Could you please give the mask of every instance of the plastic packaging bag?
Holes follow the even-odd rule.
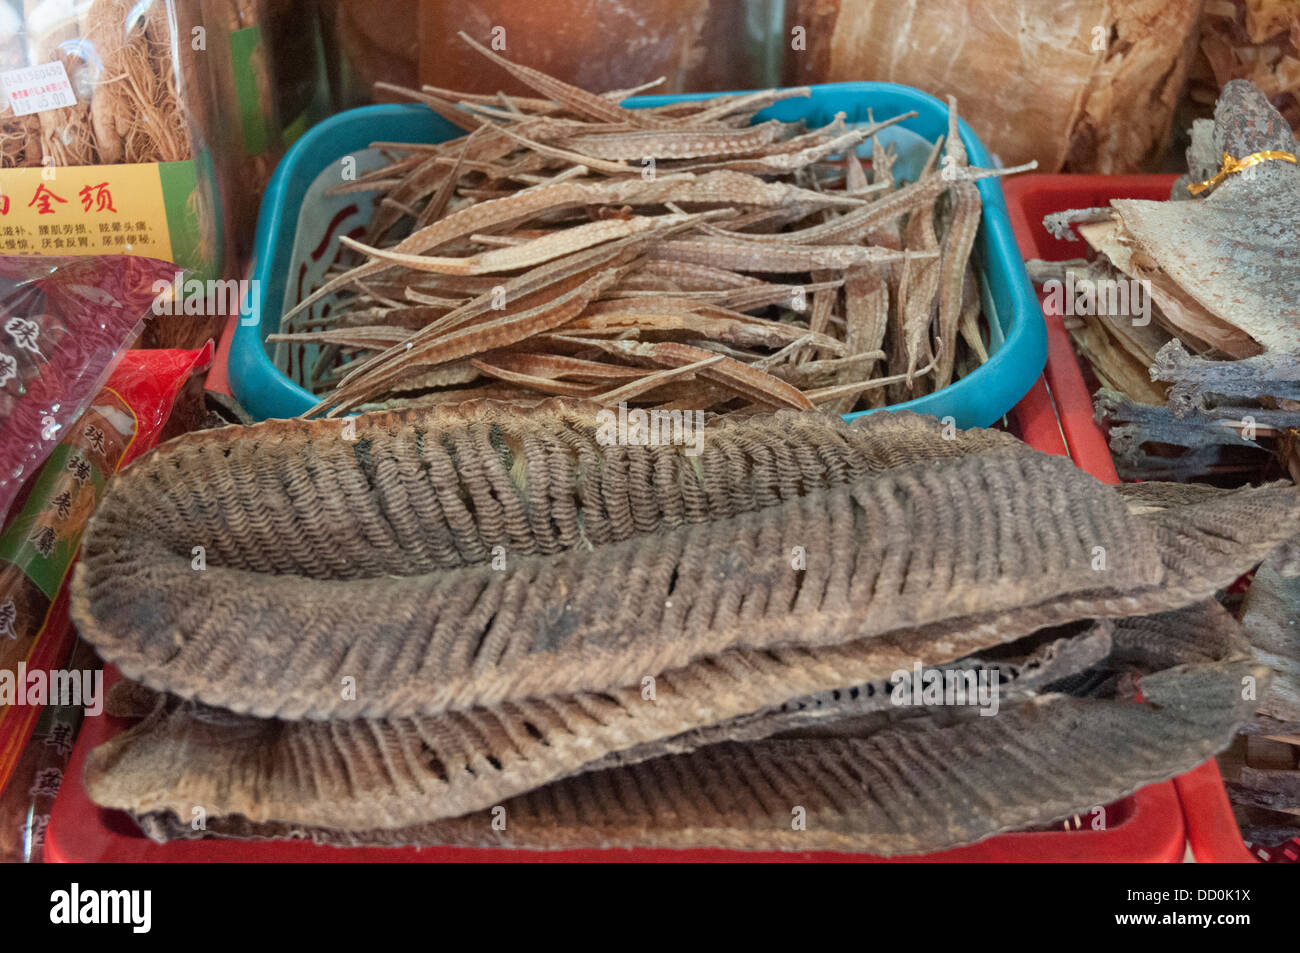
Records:
[[[18,256],[0,258],[0,515],[8,511],[18,489],[63,438],[66,427],[78,418],[120,355],[138,333],[156,298],[155,282],[171,283],[176,267],[157,260],[120,256],[67,258]]]
[[[54,681],[43,673],[60,665],[67,656],[72,636],[64,581],[75,558],[83,532],[111,475],[157,443],[181,389],[192,373],[211,363],[212,346],[197,350],[128,351],[27,488],[23,500],[0,535],[0,791],[9,776],[44,704],[59,702],[43,695],[53,690]]]
[[[128,254],[171,260],[203,281],[230,276],[235,242],[249,245],[257,211],[256,197],[281,151],[268,46],[262,40],[263,0],[0,0],[0,212],[5,218],[0,254]],[[150,346],[196,348],[221,325],[218,315],[213,324],[161,325]]]

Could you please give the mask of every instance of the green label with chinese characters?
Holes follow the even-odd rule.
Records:
[[[79,448],[60,443],[44,464],[23,508],[14,518],[0,539],[0,558],[21,568],[52,601],[77,551],[86,524],[78,518],[88,503],[91,509],[102,493],[106,478],[89,456]]]

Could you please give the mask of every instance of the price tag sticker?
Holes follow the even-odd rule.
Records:
[[[76,105],[77,100],[63,64],[59,61],[40,65],[18,68],[0,73],[0,87],[15,116],[23,116],[51,109]]]

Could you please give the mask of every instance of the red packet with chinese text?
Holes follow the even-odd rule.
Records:
[[[212,344],[198,350],[135,350],[122,356],[111,376],[50,454],[0,536],[0,787],[1,791],[45,703],[81,704],[50,697],[56,683],[51,670],[67,652],[71,633],[63,584],[76,556],[83,531],[111,475],[157,442],[178,394],[190,375],[211,363]]]
[[[88,257],[0,256],[0,515],[7,512],[22,484],[63,440],[66,428],[76,421],[151,312],[160,286],[170,286],[176,266],[152,259],[115,255]]]

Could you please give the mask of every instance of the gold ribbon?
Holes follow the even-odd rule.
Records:
[[[1227,176],[1241,172],[1246,169],[1266,161],[1279,160],[1297,164],[1297,157],[1291,153],[1280,151],[1261,151],[1236,160],[1227,153],[1223,153],[1221,169],[1215,176],[1202,182],[1188,185],[1187,188],[1193,195],[1197,195],[1220,184]]]

